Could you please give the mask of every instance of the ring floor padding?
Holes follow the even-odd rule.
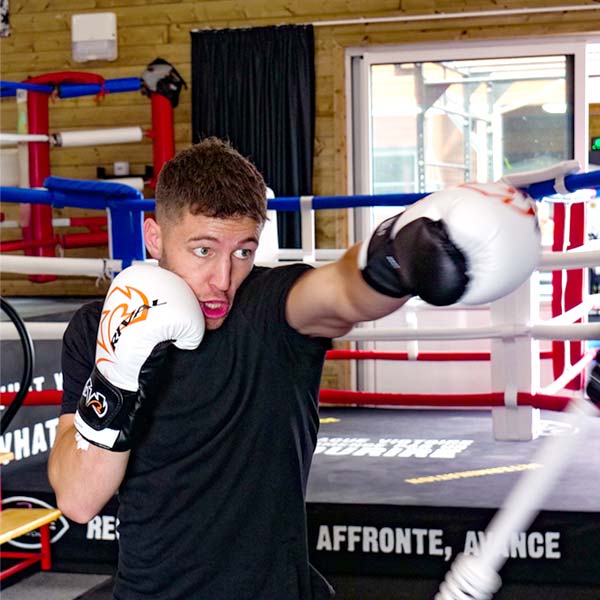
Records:
[[[493,439],[490,411],[468,411],[395,410],[346,408],[321,410],[322,423],[308,489],[309,544],[316,565],[326,572],[409,577],[442,578],[459,551],[476,552],[480,536],[519,478],[532,464],[535,453],[548,435],[575,435],[567,414],[542,411],[542,436],[534,441],[499,442]],[[515,537],[507,551],[509,557],[501,574],[506,581],[600,585],[600,480],[598,473],[600,450],[600,419],[595,419],[579,450],[539,509],[540,513],[526,533]]]

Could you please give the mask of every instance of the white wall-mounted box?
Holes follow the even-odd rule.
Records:
[[[117,49],[117,28],[116,13],[96,13],[74,14],[71,19],[72,45],[72,54],[74,62],[83,62],[95,60],[116,60],[118,54]]]

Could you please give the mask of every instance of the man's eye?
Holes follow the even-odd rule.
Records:
[[[200,248],[195,248],[193,252],[198,256],[201,257],[205,257],[209,255],[209,249],[205,247],[198,247]]]
[[[234,252],[236,257],[244,259],[250,258],[254,252],[250,249],[239,249]]]

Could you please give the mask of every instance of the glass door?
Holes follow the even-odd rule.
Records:
[[[506,174],[547,167],[562,160],[576,158],[587,169],[586,40],[554,40],[549,41],[468,43],[459,48],[455,43],[424,47],[410,46],[393,49],[351,49],[348,54],[349,71],[352,75],[353,98],[350,107],[349,133],[353,143],[351,171],[354,194],[431,192],[468,181],[494,181]],[[435,376],[431,377],[431,365],[420,375],[423,366],[409,363],[410,376],[405,378],[397,362],[391,365],[359,364],[358,388],[376,391],[439,391],[438,383],[446,382],[446,392],[486,391],[487,374],[477,380],[457,381],[449,366],[437,363]],[[432,309],[414,300],[415,310],[406,309],[367,326],[391,327],[418,324],[425,318],[430,326],[455,324],[466,325],[487,325],[487,309],[463,311],[456,307],[446,310]],[[376,223],[400,211],[392,206],[357,210],[355,217],[357,239],[364,239]],[[489,350],[489,342],[419,344],[420,350]],[[552,205],[543,203],[539,207],[545,245],[552,242]],[[364,349],[407,350],[405,343],[364,343]],[[415,389],[405,386],[408,380],[414,381]],[[398,380],[403,380],[402,389],[398,389]]]

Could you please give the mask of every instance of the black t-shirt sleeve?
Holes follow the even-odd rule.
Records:
[[[289,293],[296,282],[302,275],[313,268],[309,265],[298,263],[296,264],[269,269],[257,268],[248,287],[248,299],[244,304],[244,310],[248,319],[256,326],[262,323],[266,331],[258,333],[271,340],[270,335],[283,338],[285,345],[300,352],[313,351],[319,354],[331,348],[331,338],[310,337],[300,333],[288,324],[286,318],[286,304]]]
[[[62,353],[63,394],[60,414],[67,414],[75,412],[85,384],[93,369],[95,360],[95,350],[97,331],[103,302],[92,302],[81,307],[72,318],[63,336]]]

